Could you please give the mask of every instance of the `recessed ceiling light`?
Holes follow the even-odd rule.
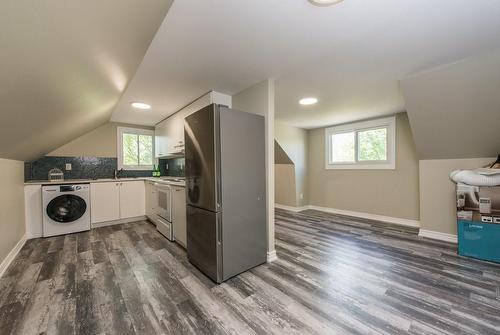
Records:
[[[308,0],[313,4],[319,6],[328,6],[336,4],[341,2],[344,0]]]
[[[147,110],[151,109],[151,105],[144,103],[138,102],[134,102],[130,104],[132,105],[131,106],[138,109]]]
[[[302,105],[312,105],[317,103],[318,101],[318,99],[313,97],[308,97],[300,100],[299,103]]]

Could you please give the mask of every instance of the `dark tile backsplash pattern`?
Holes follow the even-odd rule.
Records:
[[[185,175],[185,159],[183,158],[172,158],[170,159],[160,159],[159,162],[160,172],[161,170],[162,175],[167,176],[184,177]]]
[[[85,157],[51,157],[47,156],[29,163],[25,163],[25,181],[40,180],[47,180],[49,171],[54,168],[61,169],[64,173],[65,180],[78,179],[92,179],[113,178],[115,169],[117,169],[117,158]],[[132,171],[129,170],[120,172],[120,177],[147,177],[152,175],[151,171]],[[166,160],[160,160],[159,166],[162,175],[167,175],[178,176],[179,169],[175,170],[176,164],[168,164],[174,169],[171,171],[166,169]],[[65,163],[72,163],[72,171],[65,171]]]
[[[40,180],[47,180],[49,171],[54,168],[60,168],[64,173],[65,180],[78,179],[90,179],[113,178],[115,169],[117,169],[117,158],[87,157],[62,157],[46,156],[38,160],[29,163],[25,163],[25,181]],[[185,175],[184,166],[184,158],[174,158],[170,159],[159,159],[159,165],[160,171],[162,176],[174,176],[179,177]],[[146,177],[151,176],[151,171],[132,171],[129,170],[120,172],[120,177]],[[65,171],[65,163],[72,163],[72,171]]]

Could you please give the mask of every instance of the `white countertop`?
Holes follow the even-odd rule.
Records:
[[[72,179],[59,181],[38,180],[25,182],[25,185],[51,185],[74,184],[97,183],[112,182],[142,181],[148,181],[156,183],[160,183],[174,186],[185,187],[185,181],[177,181],[171,180],[175,178],[169,179],[165,177],[137,177],[135,178],[123,178],[115,179],[111,178],[97,179]]]
[[[185,187],[186,186],[186,182],[184,181],[174,181],[175,178],[172,178],[168,179],[168,177],[148,177],[144,178],[139,178],[147,181],[153,182],[156,183],[160,183],[175,186]]]

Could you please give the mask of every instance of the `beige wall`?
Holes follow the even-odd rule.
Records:
[[[133,127],[147,129],[155,129],[152,127],[148,127],[124,124],[109,122],[71,141],[48,154],[48,156],[77,157],[81,156],[86,157],[117,157],[117,126],[129,127]]]
[[[149,1],[123,0],[103,1],[68,1],[63,4],[58,1],[37,2],[25,1],[0,1],[1,60],[0,73],[0,100],[2,104],[0,115],[0,157],[25,161],[33,161],[74,138],[94,129],[108,120],[129,83],[136,73],[173,0]]]
[[[415,142],[420,159],[448,159],[489,157],[498,155],[500,144],[500,136],[498,136],[498,126],[500,122],[500,48],[496,51],[437,68],[402,80],[401,86],[414,135]]]
[[[293,162],[286,153],[276,140],[274,142],[275,158],[274,163],[277,164],[286,164],[293,165]]]
[[[0,159],[0,249],[0,264],[8,254],[20,240],[25,233],[24,197],[24,163],[19,161]]]
[[[474,158],[470,159],[454,159],[432,160],[420,160],[420,209],[421,229],[450,234],[456,234],[456,200],[455,185],[449,178],[450,172],[459,169],[472,169],[481,167],[495,160],[495,158]]]
[[[306,130],[286,125],[286,124],[275,122],[275,139],[294,163],[295,167],[295,183],[296,189],[295,194],[297,206],[304,206],[308,204],[308,133]]]
[[[266,137],[266,163],[267,173],[266,177],[267,215],[268,239],[268,256],[272,256],[275,252],[274,206],[274,123],[275,101],[275,82],[271,79],[267,79],[233,96],[233,108],[243,111],[262,115],[265,117]]]
[[[292,164],[275,164],[275,203],[281,205],[297,207],[296,187],[295,180],[295,166]]]
[[[410,127],[406,113],[399,113],[396,119],[396,170],[325,170],[325,132],[324,128],[309,131],[309,201],[311,205],[387,216],[392,217],[415,220],[419,220],[419,170],[418,161]]]

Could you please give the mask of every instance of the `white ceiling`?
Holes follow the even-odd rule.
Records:
[[[57,0],[45,1],[23,0],[1,0],[0,8],[0,157],[22,160],[31,160],[49,152],[63,144],[108,121],[116,104],[139,65],[158,28],[162,22],[172,0],[152,0],[145,2],[133,0],[96,0],[74,1]]]
[[[486,0],[380,0],[376,1],[347,0],[333,7],[317,7],[304,0],[176,0],[172,6],[151,45],[139,69],[123,95],[112,117],[114,121],[152,125],[179,109],[195,98],[212,89],[225,93],[233,94],[266,78],[273,77],[277,79],[277,119],[292,125],[311,128],[398,112],[406,109],[399,87],[399,79],[437,65],[447,63],[500,46],[500,1]],[[305,108],[298,105],[298,100],[306,96],[317,96],[320,101],[317,105]],[[144,101],[154,106],[152,111],[133,110],[129,104],[133,101]]]

